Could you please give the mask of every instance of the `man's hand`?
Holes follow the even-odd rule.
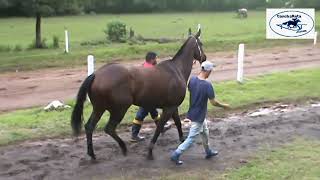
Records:
[[[213,106],[221,107],[225,109],[231,109],[230,105],[228,104],[222,103],[218,101],[215,99],[211,99],[210,102]]]

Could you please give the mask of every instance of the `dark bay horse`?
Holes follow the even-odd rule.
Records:
[[[94,73],[86,78],[80,88],[77,97],[76,103],[72,113],[71,124],[74,135],[79,135],[81,130],[83,118],[83,105],[88,93],[93,107],[93,111],[88,121],[85,125],[85,129],[87,141],[87,153],[93,159],[95,159],[92,140],[92,134],[98,122],[105,111],[108,110],[111,116],[104,129],[105,133],[109,134],[114,140],[118,142],[123,154],[126,155],[127,151],[126,145],[116,132],[116,128],[123,118],[128,109],[132,104],[146,108],[162,108],[163,112],[153,137],[149,146],[148,158],[152,160],[152,149],[166,122],[172,117],[177,127],[179,135],[180,141],[183,141],[183,135],[178,111],[178,107],[183,101],[186,93],[187,81],[191,72],[194,58],[200,62],[206,61],[206,56],[203,51],[202,44],[199,39],[202,30],[199,30],[195,36],[190,36],[177,53],[172,60],[166,60],[156,65],[155,68],[127,67],[114,63],[103,66]]]

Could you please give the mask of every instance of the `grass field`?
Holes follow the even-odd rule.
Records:
[[[146,52],[150,50],[157,51],[162,56],[173,55],[182,43],[180,42],[164,44],[152,43],[148,43],[144,45],[114,44],[110,44],[94,46],[81,46],[81,42],[103,40],[106,38],[103,31],[106,27],[107,23],[113,20],[119,20],[125,22],[128,27],[132,27],[136,33],[146,37],[158,38],[162,37],[177,38],[186,38],[187,34],[187,29],[190,27],[195,30],[198,23],[202,24],[203,32],[202,39],[205,44],[205,50],[210,51],[235,50],[239,43],[246,43],[248,48],[270,47],[272,46],[311,42],[312,41],[292,41],[270,40],[265,40],[265,12],[250,12],[248,19],[237,19],[234,12],[204,13],[183,13],[149,14],[111,15],[95,15],[43,18],[42,31],[42,37],[47,39],[48,45],[52,44],[52,36],[57,35],[60,39],[60,48],[56,49],[34,50],[29,50],[5,52],[5,48],[8,46],[13,49],[18,45],[25,49],[31,44],[34,38],[34,30],[35,22],[34,18],[10,18],[0,19],[0,72],[4,71],[27,70],[50,67],[57,67],[74,66],[84,64],[87,54],[94,54],[97,61],[102,63],[117,59],[123,59],[142,58]],[[66,27],[70,30],[71,53],[67,55],[63,53],[64,29]],[[320,19],[320,12],[316,12],[316,19]],[[316,28],[320,29],[320,21],[317,21]]]
[[[320,69],[308,69],[284,73],[278,73],[270,75],[267,75],[247,80],[245,84],[240,85],[232,81],[218,83],[214,85],[218,99],[231,104],[232,108],[240,108],[255,103],[259,103],[271,101],[277,101],[286,100],[293,101],[301,99],[316,98],[320,98],[320,84],[315,82],[320,82]],[[23,140],[35,138],[45,138],[71,134],[70,121],[71,110],[67,110],[60,112],[45,112],[40,108],[27,109],[0,115],[0,145],[4,145],[10,143]],[[127,124],[131,122],[137,110],[137,107],[132,106],[127,113],[121,124]],[[188,107],[188,94],[180,108],[180,114],[185,113]],[[108,113],[107,112],[97,126],[100,131],[106,123]],[[85,112],[85,116],[87,119],[91,110],[91,105],[86,104]],[[209,106],[210,112],[215,117],[217,109],[213,109],[212,106]],[[70,100],[70,105],[74,104]]]

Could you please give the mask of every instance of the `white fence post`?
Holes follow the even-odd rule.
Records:
[[[88,74],[89,77],[94,71],[94,56],[92,55],[88,55],[87,60]]]
[[[314,45],[316,45],[317,41],[317,37],[318,33],[316,31],[314,34]]]
[[[68,31],[66,28],[65,33],[65,52],[68,53],[69,53],[69,38]]]
[[[243,83],[243,71],[244,55],[244,44],[239,44],[238,55],[238,64],[237,79],[238,82]]]
[[[94,56],[92,55],[88,55],[87,58],[87,70],[88,68],[87,75],[90,76],[93,72],[94,74]],[[91,102],[89,96],[87,96],[87,100],[90,102]]]

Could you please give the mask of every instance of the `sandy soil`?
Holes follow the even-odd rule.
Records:
[[[86,76],[86,67],[81,68],[67,69],[48,69],[30,72],[19,72],[0,74],[0,113],[8,111],[36,106],[44,106],[50,102],[57,99],[63,101],[71,99],[75,97],[81,83]],[[304,47],[276,48],[256,50],[247,51],[245,59],[245,77],[274,72],[279,71],[284,71],[309,67],[320,67],[320,46],[310,46],[308,47]],[[236,52],[222,53],[207,53],[208,59],[214,62],[218,65],[213,75],[211,75],[211,79],[215,81],[230,80],[235,79],[236,75],[237,60]],[[141,65],[142,61],[123,62],[124,64],[129,66],[134,65]],[[194,66],[192,73],[195,74],[199,71],[199,64]]]
[[[223,119],[215,119],[209,118],[210,138],[210,144],[221,152],[218,156],[210,160],[205,160],[200,138],[196,142],[191,149],[182,156],[185,164],[180,167],[178,167],[169,160],[170,153],[176,148],[179,143],[176,129],[172,128],[159,138],[154,152],[155,156],[155,161],[146,160],[146,148],[151,136],[154,132],[152,124],[146,124],[142,132],[148,139],[140,143],[132,143],[128,142],[130,134],[128,128],[119,134],[125,141],[129,150],[128,156],[124,157],[121,152],[117,144],[108,136],[104,134],[95,135],[94,140],[94,146],[97,157],[97,161],[91,161],[85,152],[86,146],[84,136],[77,141],[70,139],[51,139],[33,142],[26,142],[19,144],[0,148],[0,180],[41,179],[108,179],[112,177],[126,177],[129,179],[156,178],[174,173],[202,169],[208,169],[214,171],[221,172],[227,168],[236,167],[248,162],[255,152],[262,148],[279,146],[288,142],[297,137],[302,136],[306,138],[313,138],[320,139],[320,104],[316,106],[312,106],[308,104],[298,106],[292,104],[287,106],[279,105],[268,108],[278,110],[266,115],[253,117],[247,115],[252,111],[240,112]],[[188,131],[188,124],[184,123],[184,131]]]

